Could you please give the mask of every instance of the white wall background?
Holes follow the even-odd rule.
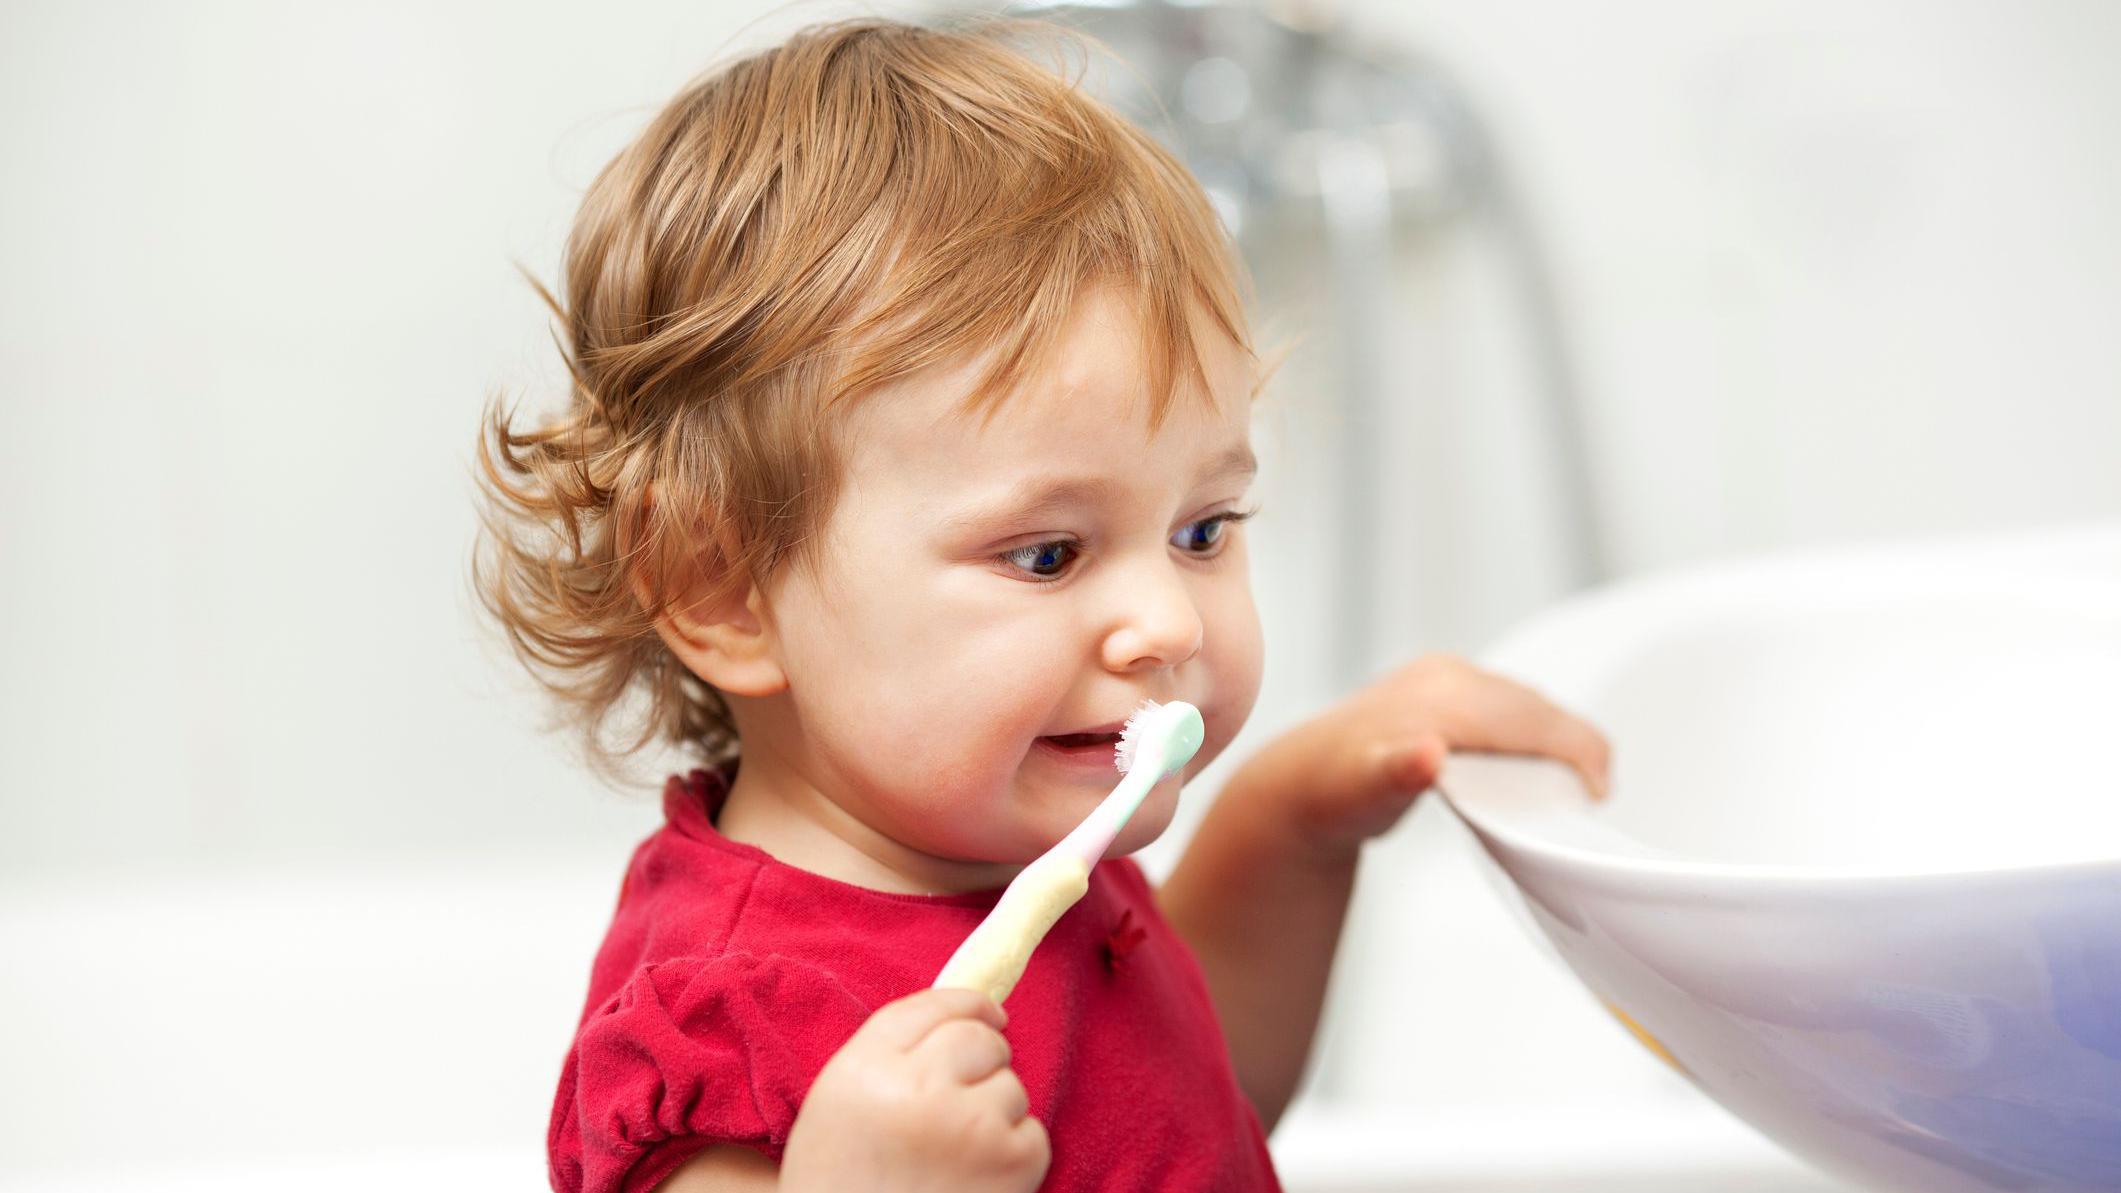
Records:
[[[536,725],[540,707],[471,612],[469,455],[482,402],[497,390],[547,403],[560,392],[543,313],[509,261],[552,279],[573,207],[596,168],[707,59],[846,6],[632,5],[136,5],[117,10],[16,2],[0,15],[0,705],[0,926],[26,960],[0,981],[0,1070],[45,1074],[0,1092],[0,1151],[33,1168],[103,1157],[194,1159],[489,1142],[534,1154],[558,1056],[626,849],[655,823],[654,801],[599,789]],[[1349,19],[1446,63],[1493,125],[1554,256],[1619,571],[1796,544],[2075,522],[2121,512],[2121,169],[2111,130],[2121,125],[2121,8],[2103,3],[1368,2]],[[1585,1013],[1488,902],[1467,906],[1465,842],[1430,807],[1377,851],[1357,909],[1316,1092],[1423,1107],[1595,1099],[1618,1083],[1665,1095],[1664,1076]],[[1432,648],[1471,650],[1560,593],[1520,326],[1477,231],[1410,244],[1403,257],[1406,468],[1396,473],[1387,664]],[[1311,646],[1332,579],[1313,570],[1260,567],[1271,688],[1231,760],[1334,694]],[[1299,388],[1270,438],[1259,555],[1304,559],[1304,514],[1319,502]],[[307,1102],[259,1086],[214,1019],[237,1006],[306,1050]],[[453,990],[509,965],[533,975],[519,1006],[476,1019],[453,1011]],[[103,1100],[117,1082],[170,1109],[114,1145]],[[199,1128],[216,1098],[272,1129]],[[373,1000],[344,995],[394,957],[404,966]],[[1384,978],[1443,990],[1410,1007]],[[1187,826],[1149,855],[1166,867]]]

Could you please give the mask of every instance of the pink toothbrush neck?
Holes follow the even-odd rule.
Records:
[[[1052,849],[1053,854],[1078,857],[1086,868],[1093,868],[1100,861],[1116,835],[1116,830],[1109,817],[1094,812]]]

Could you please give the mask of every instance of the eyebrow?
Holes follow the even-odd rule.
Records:
[[[1030,478],[1013,490],[1000,502],[947,517],[943,524],[951,531],[967,531],[989,521],[1023,517],[1079,504],[1091,503],[1107,496],[1118,486],[1105,477]],[[1205,466],[1195,483],[1195,487],[1230,478],[1253,476],[1258,470],[1257,460],[1248,443],[1239,443],[1218,455]]]

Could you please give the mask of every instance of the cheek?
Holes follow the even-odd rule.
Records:
[[[961,578],[908,573],[857,588],[842,585],[803,610],[811,625],[828,629],[789,645],[793,684],[807,728],[828,733],[843,750],[860,751],[859,765],[880,783],[908,785],[908,790],[942,793],[992,787],[998,767],[1012,769],[1050,716],[1063,677],[1051,639],[1019,614],[1005,619],[996,612],[997,603]]]
[[[1238,735],[1260,695],[1260,679],[1264,665],[1264,640],[1260,631],[1260,614],[1251,601],[1251,585],[1236,582],[1205,595],[1199,606],[1203,622],[1203,650],[1198,661],[1207,675],[1204,704],[1199,707],[1208,729],[1186,770],[1188,780],[1206,769]]]
[[[1219,643],[1212,664],[1218,689],[1218,702],[1226,705],[1225,713],[1233,713],[1240,720],[1249,713],[1261,685],[1264,659],[1264,635],[1249,582],[1233,584],[1215,603],[1209,632],[1217,634]]]

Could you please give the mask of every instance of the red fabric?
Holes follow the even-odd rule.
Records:
[[[614,920],[594,963],[587,1004],[557,1089],[548,1141],[551,1183],[561,1193],[649,1190],[711,1140],[749,1145],[778,1160],[806,1091],[828,1058],[881,1005],[926,987],[1000,893],[924,896],[877,892],[811,874],[717,833],[713,823],[731,775],[698,770],[665,786],[665,825],[639,846],[625,875]],[[1117,858],[1094,868],[1086,895],[1060,918],[1036,951],[1008,1003],[1012,1063],[1054,1145],[1046,1190],[1278,1191],[1260,1122],[1240,1090],[1198,965],[1159,912],[1139,866]]]

